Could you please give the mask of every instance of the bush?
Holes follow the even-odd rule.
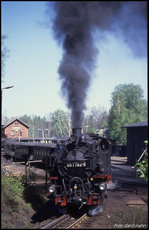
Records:
[[[15,178],[15,177],[11,175],[8,176],[4,175],[1,171],[1,177],[2,193],[2,202],[5,202],[1,204],[3,205],[7,205],[9,204],[13,210],[16,209],[17,209],[18,203],[21,197],[22,199],[24,191],[24,186],[22,182],[21,178]]]
[[[148,181],[148,150],[147,152],[148,148],[148,141],[144,141],[144,142],[146,145],[145,154],[145,158],[142,162],[138,162],[136,165],[138,166],[137,172],[139,173],[139,177],[144,179],[144,180]]]

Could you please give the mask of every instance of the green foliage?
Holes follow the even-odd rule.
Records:
[[[19,199],[23,197],[24,187],[23,183],[22,182],[21,178],[15,178],[15,177],[11,175],[8,176],[4,175],[1,171],[1,177],[2,183],[1,181],[2,189],[2,200],[11,206],[12,210],[18,209],[17,208],[18,205]]]
[[[28,224],[28,229],[31,229],[30,218],[30,217],[33,213],[33,211],[31,203],[26,203],[25,200],[25,195],[26,187],[22,182],[22,177],[15,177],[9,173],[9,176],[7,173],[7,177],[4,173],[1,172],[1,222],[1,228],[4,229],[16,229],[25,228],[25,225]],[[34,198],[33,194],[31,198]]]
[[[41,118],[40,116],[33,115],[29,116],[25,115],[20,117],[19,118],[19,119],[26,123],[30,127],[29,130],[29,137],[35,138],[36,137],[43,137],[44,134],[44,137],[48,137],[48,135],[45,129],[48,129],[48,122],[45,117]]]
[[[99,106],[98,108],[94,107],[90,108],[92,109],[90,110],[88,115],[86,115],[84,123],[84,125],[83,125],[85,130],[83,131],[87,132],[96,133],[96,130],[102,128],[106,128],[107,126],[108,113],[107,112],[104,108]]]
[[[148,181],[148,159],[145,160],[141,162],[138,162],[137,165],[138,167],[137,172],[141,173],[140,174],[140,176],[139,177],[144,179],[144,180]]]
[[[57,110],[53,113],[52,118],[53,129],[55,130],[55,132],[56,136],[59,137],[68,136],[69,133],[68,132],[70,120],[69,114],[65,112],[62,110]]]
[[[137,168],[138,166],[137,172],[139,173],[139,177],[144,179],[144,180],[148,181],[148,156],[147,147],[146,145],[146,150],[145,159],[141,162],[136,163]],[[148,145],[148,141],[144,141],[145,144]]]
[[[114,138],[118,143],[122,143],[125,144],[126,142],[126,129],[121,128],[121,126],[128,124],[135,123],[146,120],[147,118],[147,104],[145,100],[144,98],[143,100],[143,91],[139,85],[129,84],[122,84],[124,85],[119,85],[117,86],[112,94],[112,104],[108,121],[110,136],[113,140]]]
[[[24,122],[29,125],[29,137],[35,138],[38,137],[43,137],[41,138],[48,137],[56,136],[57,137],[68,136],[70,131],[70,115],[62,110],[56,110],[55,112],[51,113],[50,113],[48,118],[44,117],[42,118],[39,116],[34,115],[30,116],[25,115],[18,118]]]
[[[59,109],[52,113],[48,113],[47,117],[42,117],[34,115],[24,115],[19,117],[20,121],[21,120],[29,126],[29,137],[34,138],[41,137],[39,138],[50,137],[59,137],[70,136],[72,131],[71,126],[71,122],[70,115],[69,113]],[[88,114],[86,116],[84,120],[84,124],[82,125],[84,133],[85,132],[89,132],[96,133],[97,129],[99,130],[100,128],[105,129],[103,128],[108,128],[108,115],[107,111],[103,108],[99,106],[98,108],[94,107],[92,107]]]

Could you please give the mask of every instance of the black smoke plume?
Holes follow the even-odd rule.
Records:
[[[146,51],[146,23],[147,7],[145,1],[135,1],[137,2],[129,1],[80,1],[57,1],[53,3],[54,7],[55,16],[53,20],[53,29],[55,38],[62,44],[63,50],[63,57],[58,70],[62,84],[62,91],[67,100],[68,109],[71,109],[72,127],[77,128],[82,127],[84,111],[86,108],[85,104],[87,95],[87,90],[91,82],[91,78],[96,62],[98,51],[95,45],[93,37],[94,32],[98,30],[101,36],[106,32],[111,32],[116,34],[122,38],[132,49],[135,55],[144,55]]]

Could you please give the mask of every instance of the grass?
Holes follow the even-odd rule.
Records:
[[[2,216],[1,214],[2,219],[1,221],[1,225],[3,229],[18,228],[16,224],[20,222],[18,221],[22,221],[22,225],[26,220],[28,221],[27,217],[28,213],[32,211],[31,206],[32,205],[28,204],[24,201],[24,197],[25,187],[22,181],[22,178],[20,177],[15,177],[12,175],[11,174],[8,176],[4,175],[1,171],[1,210]]]
[[[27,183],[26,185],[23,176],[17,177],[9,173],[9,176],[7,176],[3,173],[1,171],[1,214],[2,212],[1,218],[2,216],[1,223],[2,229],[8,229],[12,228],[16,229],[21,228],[26,229],[30,227],[31,225],[30,223],[32,215],[40,208],[42,207],[45,201],[42,196],[43,190],[44,192],[43,188],[41,188],[34,186],[29,186]],[[31,172],[29,176],[30,181],[31,180],[35,180],[37,176],[36,176],[34,172],[33,173]]]
[[[139,226],[143,225],[147,227],[148,225],[148,211],[141,208],[133,208],[127,207],[122,211],[121,211],[115,215],[115,219],[114,217],[115,222],[117,225],[118,226],[122,228],[125,228],[129,226],[129,228],[134,228],[134,226]]]
[[[20,198],[24,197],[23,196],[24,190],[24,186],[21,180],[21,178],[15,178],[15,177],[11,175],[9,176],[5,176],[2,172],[1,175],[1,179],[2,195],[1,193],[2,201],[2,206],[6,204],[9,208],[10,206],[10,211],[13,211],[17,209]]]

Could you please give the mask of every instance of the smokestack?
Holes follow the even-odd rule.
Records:
[[[75,136],[80,137],[82,133],[82,128],[72,128],[72,134],[77,135]]]
[[[99,39],[109,32],[114,33],[125,41],[132,49],[135,55],[146,55],[147,41],[147,2],[145,1],[96,1],[57,1],[52,3],[54,7],[55,17],[53,20],[53,29],[55,37],[62,45],[63,51],[63,57],[58,70],[62,84],[62,92],[66,99],[68,108],[71,110],[72,127],[76,128],[78,127],[82,127],[84,116],[84,111],[86,108],[87,91],[91,82],[91,77],[96,64],[95,62],[98,52],[94,42],[94,35],[98,28],[99,35]],[[51,1],[49,4],[51,8]]]

